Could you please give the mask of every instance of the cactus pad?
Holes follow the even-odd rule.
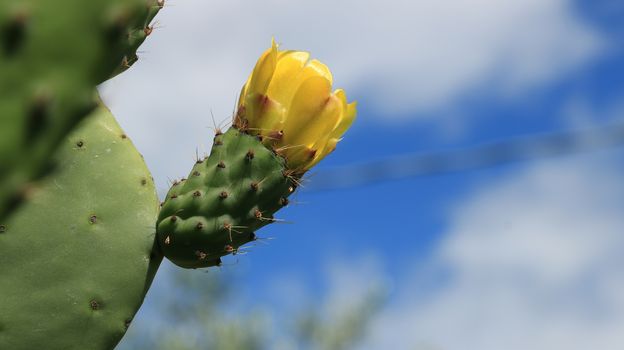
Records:
[[[0,349],[22,350],[41,349],[112,349],[122,336],[142,302],[146,291],[162,258],[153,248],[158,202],[152,179],[140,155],[106,109],[102,107],[81,123],[76,130],[62,141],[56,154],[59,170],[31,190],[27,201],[6,221],[0,222]]]
[[[125,62],[123,57],[136,57],[136,49],[150,31],[149,23],[163,3],[158,0],[60,0],[49,1],[27,0],[1,0],[0,8],[0,221],[21,202],[31,186],[31,182],[49,173],[53,166],[51,156],[59,143],[96,105],[94,98],[94,87],[114,74],[126,68],[132,62]]]
[[[164,255],[180,267],[197,268],[219,265],[221,256],[237,252],[240,246],[255,239],[254,231],[274,221],[273,214],[288,203],[287,197],[294,191],[297,181],[286,169],[284,159],[265,147],[258,138],[232,128],[224,134],[218,133],[215,137],[211,153],[208,158],[198,160],[187,179],[175,182],[168,193],[160,213],[158,227],[158,242]]]
[[[138,60],[137,49],[152,32],[154,28],[150,24],[159,11],[164,6],[165,0],[143,0],[145,3],[145,7],[133,17],[134,22],[127,26],[124,40],[123,41],[123,49],[124,54],[117,67],[112,74],[111,77],[116,75],[126,70]]]

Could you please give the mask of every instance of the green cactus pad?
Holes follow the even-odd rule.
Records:
[[[54,165],[50,158],[59,143],[96,105],[94,97],[95,86],[130,64],[121,64],[126,56],[135,56],[136,49],[150,31],[149,23],[163,3],[157,0],[57,0],[51,1],[29,0],[1,0],[0,8],[0,221],[21,202],[31,186],[31,182],[50,172]]]
[[[157,250],[153,251],[158,202],[152,179],[140,155],[119,127],[108,110],[102,107],[83,121],[76,130],[62,141],[55,158],[60,169],[29,192],[27,202],[16,210],[9,220],[0,222],[0,349],[22,350],[43,349],[112,349],[121,338],[141,303],[162,258]]]
[[[239,247],[255,239],[254,231],[274,221],[273,214],[288,203],[287,197],[294,191],[297,181],[285,168],[285,161],[264,146],[258,138],[245,134],[232,127],[224,134],[219,134],[215,137],[210,157],[197,161],[188,178],[174,183],[166,197],[160,212],[157,229],[159,246],[166,257],[179,266],[187,268],[201,268],[220,264],[220,257],[238,252]]]
[[[138,60],[137,49],[152,32],[154,28],[150,24],[159,11],[165,5],[165,0],[142,0],[145,1],[145,6],[142,11],[136,14],[133,18],[134,21],[126,27],[126,37],[123,41],[123,49],[124,55],[119,62],[117,67],[110,77],[112,77],[126,70]]]

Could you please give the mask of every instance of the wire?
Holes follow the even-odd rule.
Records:
[[[400,155],[364,163],[341,166],[324,170],[313,175],[313,179],[309,181],[304,190],[308,192],[315,192],[360,187],[382,182],[480,169],[513,162],[539,159],[561,155],[571,154],[616,147],[624,145],[624,121],[580,130],[530,135],[483,144],[468,148],[426,153]]]

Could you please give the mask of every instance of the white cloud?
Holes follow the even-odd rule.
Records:
[[[375,322],[367,348],[414,349],[413,344],[425,344],[433,349],[531,350],[621,349],[624,345],[624,276],[623,272],[624,218],[621,214],[624,203],[624,191],[621,186],[621,174],[608,166],[567,161],[535,166],[527,171],[486,187],[461,204],[453,214],[450,228],[425,270],[408,276],[412,285],[397,287],[403,292]],[[429,274],[442,274],[449,278],[443,283],[428,284]]]
[[[103,86],[104,99],[155,170],[157,176],[181,176],[187,169],[196,147],[209,144],[212,110],[217,121],[227,120],[235,104],[238,92],[260,53],[268,47],[272,35],[288,49],[305,49],[332,67],[337,87],[346,87],[350,99],[367,99],[366,105],[384,112],[383,116],[390,119],[401,112],[417,116],[419,111],[453,107],[455,100],[482,88],[495,98],[549,81],[577,67],[600,51],[602,38],[576,15],[572,0],[452,0],[318,1],[168,0],[167,5],[157,17],[158,27],[141,48],[141,59],[133,68]]]

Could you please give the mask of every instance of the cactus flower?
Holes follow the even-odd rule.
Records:
[[[300,51],[280,51],[274,40],[271,47],[262,54],[242,90],[239,99],[237,112],[234,118],[234,126],[251,134],[261,136],[264,144],[271,147],[279,154],[286,158],[288,167],[302,173],[309,169],[335,149],[337,143],[355,119],[356,111],[356,102],[348,103],[344,92],[341,88],[332,92],[332,76],[327,66],[317,60],[309,60],[309,53]]]

